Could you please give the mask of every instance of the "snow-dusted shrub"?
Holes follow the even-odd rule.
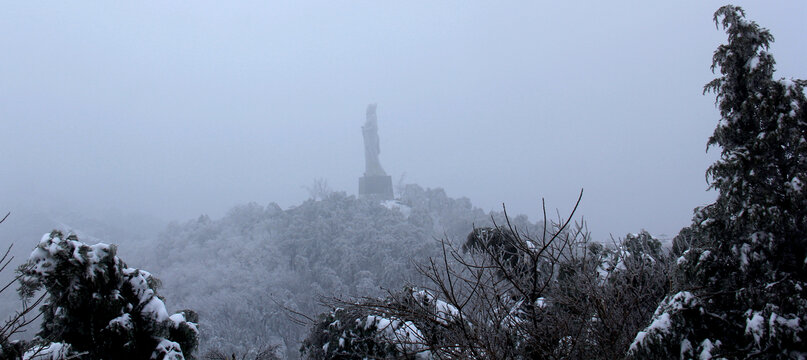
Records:
[[[352,359],[375,358],[400,358],[406,356],[402,350],[406,350],[403,346],[399,346],[387,336],[394,333],[401,328],[401,321],[397,319],[391,320],[384,318],[380,315],[370,315],[366,308],[359,306],[349,306],[345,308],[335,308],[328,312],[320,315],[317,323],[312,329],[310,335],[302,342],[301,353],[305,359]]]
[[[424,359],[432,358],[431,349],[437,348],[445,341],[446,329],[454,327],[460,319],[457,308],[445,301],[436,298],[433,291],[407,287],[384,298],[376,299],[367,298],[354,303],[345,302],[325,313],[321,314],[301,347],[301,352],[304,358],[313,359],[338,359],[391,358]]]
[[[38,359],[40,355],[89,359],[179,359],[188,358],[197,345],[198,334],[195,312],[187,311],[169,315],[163,301],[156,293],[157,281],[149,272],[129,267],[116,255],[116,246],[100,243],[91,246],[80,242],[75,235],[65,235],[58,230],[45,234],[24,265],[19,268],[22,275],[20,293],[25,298],[30,298],[42,288],[47,294],[46,303],[41,308],[43,319],[37,338],[41,345],[30,352],[32,359]]]

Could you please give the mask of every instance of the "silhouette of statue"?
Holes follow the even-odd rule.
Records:
[[[387,176],[381,165],[379,160],[380,148],[380,142],[378,134],[378,130],[376,110],[376,104],[371,104],[367,106],[366,115],[366,122],[362,127],[362,131],[364,139],[365,157],[365,162],[366,166],[364,175],[368,177],[371,176]]]

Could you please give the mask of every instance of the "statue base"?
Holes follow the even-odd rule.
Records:
[[[391,176],[364,176],[359,179],[359,198],[383,200],[391,200],[394,198],[393,193]]]

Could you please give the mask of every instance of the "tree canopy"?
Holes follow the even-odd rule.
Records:
[[[156,292],[159,281],[148,272],[128,267],[116,254],[116,246],[102,243],[91,245],[83,244],[75,235],[54,231],[45,235],[20,270],[22,277],[19,291],[23,298],[30,299],[42,288],[47,294],[46,301],[40,310],[43,314],[43,322],[28,356],[38,353],[48,354],[54,359],[70,358],[93,359],[179,359],[190,358],[198,343],[198,335],[196,314],[188,310],[169,315],[163,300]]]
[[[775,60],[768,50],[773,37],[768,30],[745,18],[745,12],[739,7],[728,5],[716,10],[713,21],[727,32],[728,42],[717,47],[711,67],[722,75],[706,85],[704,91],[715,93],[721,118],[707,145],[720,147],[720,158],[706,171],[712,187],[719,192],[714,204],[696,210],[692,225],[682,231],[675,243],[686,245],[677,261],[673,291],[660,304],[650,325],[637,335],[630,352],[637,358],[662,357],[680,353],[682,358],[719,356],[732,358],[746,356],[803,358],[807,353],[804,343],[807,320],[807,253],[807,199],[803,187],[807,170],[807,112],[805,108],[804,80],[773,79]]]

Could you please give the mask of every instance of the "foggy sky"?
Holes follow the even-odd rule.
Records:
[[[54,2],[5,2],[0,9],[0,210],[49,207],[82,212],[118,211],[148,214],[167,220],[184,220],[204,213],[217,218],[235,204],[276,202],[285,208],[307,199],[306,185],[324,177],[334,190],[355,194],[364,165],[361,130],[366,104],[377,101],[382,164],[394,181],[445,188],[450,197],[468,196],[475,205],[490,211],[506,203],[510,213],[524,213],[538,220],[542,196],[551,210],[569,211],[581,187],[586,189],[580,210],[597,240],[646,229],[652,233],[672,235],[689,223],[693,208],[711,202],[715,194],[706,192],[705,170],[719,151],[705,152],[705,144],[719,117],[712,94],[701,95],[703,85],[716,76],[709,71],[712,53],[726,35],[715,28],[711,15],[723,2],[546,2],[331,2],[218,1]],[[749,18],[770,29],[776,40],[771,50],[777,61],[777,76],[807,78],[805,42],[807,3],[799,1],[740,1]]]

